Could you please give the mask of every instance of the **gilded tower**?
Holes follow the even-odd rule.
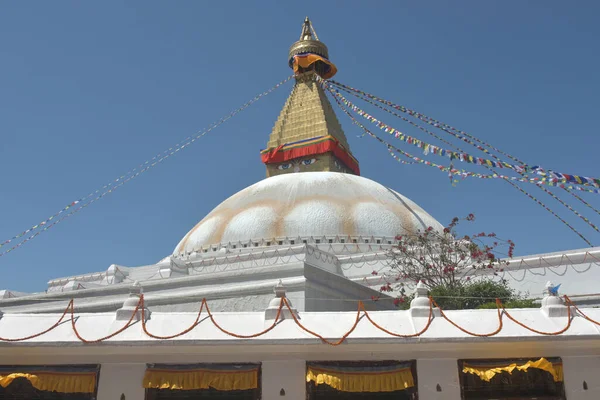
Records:
[[[360,175],[358,162],[352,155],[346,137],[330,103],[318,81],[318,77],[325,79],[331,78],[337,71],[335,65],[329,61],[328,48],[318,37],[307,16],[304,22],[299,40],[290,47],[288,58],[290,67],[294,70],[295,84],[272,130],[266,149],[261,152],[261,157],[267,168],[267,177],[288,173],[301,172],[328,171]]]

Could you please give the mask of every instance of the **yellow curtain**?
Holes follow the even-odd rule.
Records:
[[[465,363],[463,366],[463,373],[470,373],[478,376],[483,380],[488,382],[497,374],[504,372],[512,373],[516,369],[520,371],[526,371],[530,368],[534,368],[541,369],[550,373],[553,377],[555,382],[559,382],[563,381],[563,370],[562,363],[552,363],[545,358],[541,358],[536,361],[529,361],[524,364],[520,365],[513,363],[509,365],[482,365],[478,366]]]
[[[30,381],[33,387],[39,390],[48,391],[53,391],[61,393],[94,393],[96,386],[96,372],[84,372],[80,373],[74,372],[36,372],[32,371],[26,373],[22,372],[8,373],[4,373],[0,372],[0,386],[5,388],[18,378],[24,378]]]
[[[356,368],[351,371],[345,371],[341,368],[325,368],[310,366],[307,369],[306,382],[313,381],[316,385],[325,384],[337,390],[347,392],[387,392],[403,390],[414,386],[414,381],[410,367],[401,367],[396,369],[375,371],[370,371],[366,369],[362,371],[356,371]]]
[[[144,377],[143,384],[144,388],[183,390],[205,389],[212,388],[225,391],[254,389],[258,387],[258,367],[250,369],[234,370],[222,370],[200,369],[187,370],[185,369],[178,370],[170,369],[147,369]]]

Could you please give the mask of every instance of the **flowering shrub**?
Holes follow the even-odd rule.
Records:
[[[395,237],[398,243],[390,252],[391,262],[391,269],[382,275],[384,284],[380,288],[380,292],[395,294],[394,305],[404,308],[409,299],[406,295],[407,288],[411,288],[420,281],[426,285],[433,295],[439,293],[439,304],[448,302],[440,299],[452,297],[464,297],[465,290],[472,293],[476,286],[480,286],[483,280],[493,287],[494,296],[507,300],[513,299],[517,295],[507,285],[506,281],[495,279],[509,264],[508,259],[512,258],[515,246],[514,241],[499,239],[495,233],[480,232],[470,236],[459,237],[455,231],[461,220],[456,217],[441,231],[430,227],[411,235]],[[450,308],[473,308],[495,299],[482,298],[483,302],[459,302]],[[476,216],[470,214],[461,221],[473,222]],[[373,275],[378,275],[378,271],[373,271]],[[476,277],[476,282],[471,280]]]

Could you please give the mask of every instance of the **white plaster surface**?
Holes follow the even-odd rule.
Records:
[[[596,400],[600,398],[600,381],[597,379],[600,372],[600,356],[595,355],[587,357],[562,357],[565,386],[565,390],[567,399],[584,400]],[[584,391],[583,384],[584,381],[588,384],[588,389]]]
[[[364,177],[332,172],[309,172],[274,176],[254,184],[230,197],[214,209],[182,239],[173,254],[187,254],[212,244],[308,235],[318,237],[327,235],[354,236],[380,236],[391,237],[431,226],[441,231],[442,226],[432,217],[412,201],[392,190]],[[219,219],[218,227],[214,227],[217,215]]]
[[[531,332],[505,317],[501,332],[488,339],[478,339],[460,330],[438,315],[431,323],[429,329],[419,337],[402,339],[402,343],[421,342],[454,343],[452,342],[544,340],[545,336]],[[58,314],[4,314],[0,320],[0,338],[19,338],[42,332],[62,317]],[[306,328],[329,338],[340,338],[352,327],[356,319],[355,312],[304,312],[300,315],[302,323]],[[121,328],[125,323],[115,320],[115,312],[107,313],[76,313],[76,328],[85,339],[92,340],[108,335]],[[226,330],[242,335],[252,335],[265,329],[264,312],[214,312],[215,321]],[[410,311],[370,311],[371,319],[384,328],[398,334],[411,334],[421,331],[427,322],[427,317],[411,317]],[[146,327],[151,333],[162,336],[173,335],[186,329],[194,323],[198,312],[152,312]],[[450,319],[460,326],[475,333],[486,333],[495,331],[498,326],[497,310],[456,310],[444,312]],[[268,333],[251,340],[258,345],[276,342],[320,342],[317,338],[304,331],[292,320],[284,320]],[[227,343],[243,345],[244,341],[240,341],[218,329],[210,320],[204,319],[188,333],[170,342],[174,344],[190,341],[201,343]],[[511,309],[510,314],[519,321],[539,331],[555,332],[565,328],[567,317],[549,317],[540,309]],[[74,333],[71,324],[67,322],[40,336],[10,345],[17,346],[36,343],[54,346],[80,342]],[[579,340],[600,340],[600,333],[596,325],[575,314],[569,330],[551,339],[558,341]],[[364,318],[348,337],[349,343],[398,342],[398,339],[378,329]],[[142,343],[150,345],[156,341],[145,334],[138,322],[104,343]],[[586,309],[586,313],[591,319],[600,320],[600,309]]]
[[[286,233],[289,233],[293,236],[310,236],[317,232],[343,232],[344,218],[343,211],[340,205],[330,204],[317,200],[311,200],[297,205],[284,217],[284,229]]]
[[[262,400],[306,400],[306,384],[305,380],[306,368],[306,364],[305,360],[283,360],[281,361],[266,361],[262,363]],[[285,397],[279,396],[282,388],[285,392]]]
[[[376,236],[383,230],[387,232],[398,232],[399,235],[406,230],[400,217],[396,215],[393,211],[382,207],[376,203],[362,203],[356,205],[353,210],[353,217],[358,231],[367,236]]]
[[[202,231],[196,233],[196,240],[203,242],[208,241],[211,237],[213,235],[217,232],[217,230],[223,222],[223,218],[217,215],[206,219],[203,223],[203,227]]]
[[[97,400],[119,400],[124,393],[126,400],[144,400],[145,396],[145,391],[142,385],[144,374],[146,370],[146,364],[142,363],[129,364],[121,363],[106,363],[101,364],[100,377],[98,384]]]
[[[273,208],[265,206],[256,206],[241,211],[235,216],[225,225],[225,229],[222,235],[229,241],[233,242],[257,238],[267,238],[275,236],[275,232],[274,225],[278,217],[276,212]],[[203,234],[204,230],[202,223],[202,229],[197,230],[198,234]]]
[[[460,386],[457,359],[419,359],[417,362],[417,371],[419,395],[419,400],[433,400],[460,399]],[[442,392],[436,391],[439,383]]]

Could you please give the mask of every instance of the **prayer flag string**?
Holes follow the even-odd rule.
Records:
[[[384,131],[391,134],[405,142],[416,146],[424,150],[424,154],[427,155],[434,149],[440,149],[439,147],[431,145],[418,139],[413,138],[381,122],[363,111],[344,97],[337,91],[324,83],[327,89],[333,96],[336,101],[341,100],[338,104],[342,103]],[[456,175],[460,175],[464,177],[470,176],[481,178],[499,178],[503,179],[507,178],[511,180],[529,183],[542,184],[552,186],[565,187],[572,189],[599,194],[600,190],[584,188],[578,186],[564,185],[568,181],[565,179],[552,179],[533,177],[523,177],[521,178],[501,175],[499,174],[487,175],[461,170],[451,170],[457,171]],[[464,153],[460,153],[448,151],[442,149],[441,155],[449,157],[451,160],[458,159],[462,161],[474,162],[459,157]],[[499,167],[499,164],[490,160],[484,160],[487,161],[477,165],[492,167]],[[422,160],[426,164],[436,165],[437,164]],[[580,184],[583,186],[596,186],[593,184]],[[413,160],[421,160],[416,157],[410,156]],[[508,168],[517,172],[517,169]]]
[[[43,221],[12,237],[0,243],[0,248],[31,233],[32,234],[20,242],[8,249],[0,252],[0,257],[15,250],[62,221],[92,204],[143,173],[180,151],[189,146],[202,137],[234,116],[247,108],[263,97],[269,94],[292,79],[294,76],[289,76],[268,90],[259,94],[252,99],[208,127],[194,135],[188,137],[163,152],[158,154],[149,160],[143,163],[111,182],[81,198],[72,202],[59,211]],[[79,204],[79,207],[72,209]]]
[[[600,211],[595,208],[590,204],[587,202],[582,198],[575,193],[574,193],[570,190],[565,188],[561,188],[573,196],[595,212],[600,215]]]
[[[485,145],[515,161],[521,165],[515,165],[503,162],[495,163],[493,161],[471,156],[467,154],[454,154],[450,151],[446,151],[435,146],[428,150],[442,156],[453,157],[462,161],[482,165],[486,165],[494,167],[515,169],[515,171],[532,172],[545,177],[556,182],[569,183],[580,185],[588,185],[600,187],[600,179],[596,178],[570,174],[566,174],[550,170],[546,171],[541,166],[530,166],[515,158],[463,131],[459,130],[425,115],[385,100],[363,91],[351,87],[332,80],[326,81],[337,87],[342,87],[360,94],[408,114],[421,120],[426,123],[442,130],[474,146],[483,152],[492,156],[488,150],[468,139],[470,138]],[[418,146],[420,141],[393,129],[392,133],[404,136],[400,139]],[[424,147],[432,145],[422,142],[420,145]],[[370,121],[377,124],[381,122],[378,121]],[[365,113],[369,117],[373,117]]]
[[[465,142],[477,148],[483,152],[491,155],[491,153],[486,149],[467,139],[469,138],[488,147],[497,152],[520,164],[527,164],[517,158],[505,153],[491,145],[461,130],[427,116],[427,115],[417,112],[401,105],[398,105],[361,90],[348,86],[333,80],[329,80],[328,82],[336,86],[358,93],[362,94],[376,101],[389,106],[417,118],[426,123],[440,129]]]
[[[449,146],[454,147],[461,152],[465,152],[453,144],[424,127],[405,117],[404,116],[378,104],[359,94],[340,87],[337,88],[360,99],[402,120],[442,142]]]
[[[463,176],[466,171],[460,171],[450,167],[446,167],[420,159],[409,154],[393,146],[377,136],[368,129],[353,117],[346,107],[342,104],[342,100],[335,95],[335,91],[323,81],[321,81],[323,86],[331,95],[342,111],[351,119],[353,123],[360,127],[367,135],[375,139],[386,146],[394,158],[399,160],[392,151],[396,151],[408,158],[410,158],[417,162],[426,164],[453,175],[459,175]],[[521,178],[504,176],[497,174],[486,176],[482,174],[476,174],[482,177],[491,177],[503,179],[524,194],[558,219],[566,226],[576,234],[587,244],[591,247],[593,246],[591,242],[576,229],[552,210],[546,205],[510,180],[515,180],[519,181],[527,178]]]
[[[353,92],[348,89],[338,86],[337,88],[362,100],[386,112],[399,118],[422,131],[456,149],[460,152],[465,153],[465,151],[456,146],[435,134],[424,127],[393,111],[373,101],[357,92]],[[571,206],[553,193],[541,185],[537,184],[539,189],[545,192],[572,212],[577,216],[583,220],[595,230],[600,233],[600,231],[597,226],[592,223],[589,219],[582,215]],[[600,213],[590,205],[574,193],[565,188],[561,188],[565,191],[571,194],[598,213]],[[493,158],[499,162],[502,162],[496,155],[489,153]],[[510,157],[522,164],[526,164],[524,162],[519,160],[514,157]],[[489,147],[494,147],[480,140],[478,141]],[[525,176],[524,172],[519,172],[520,176]],[[402,163],[406,163],[406,161],[397,159]],[[492,167],[487,166],[493,173]]]

